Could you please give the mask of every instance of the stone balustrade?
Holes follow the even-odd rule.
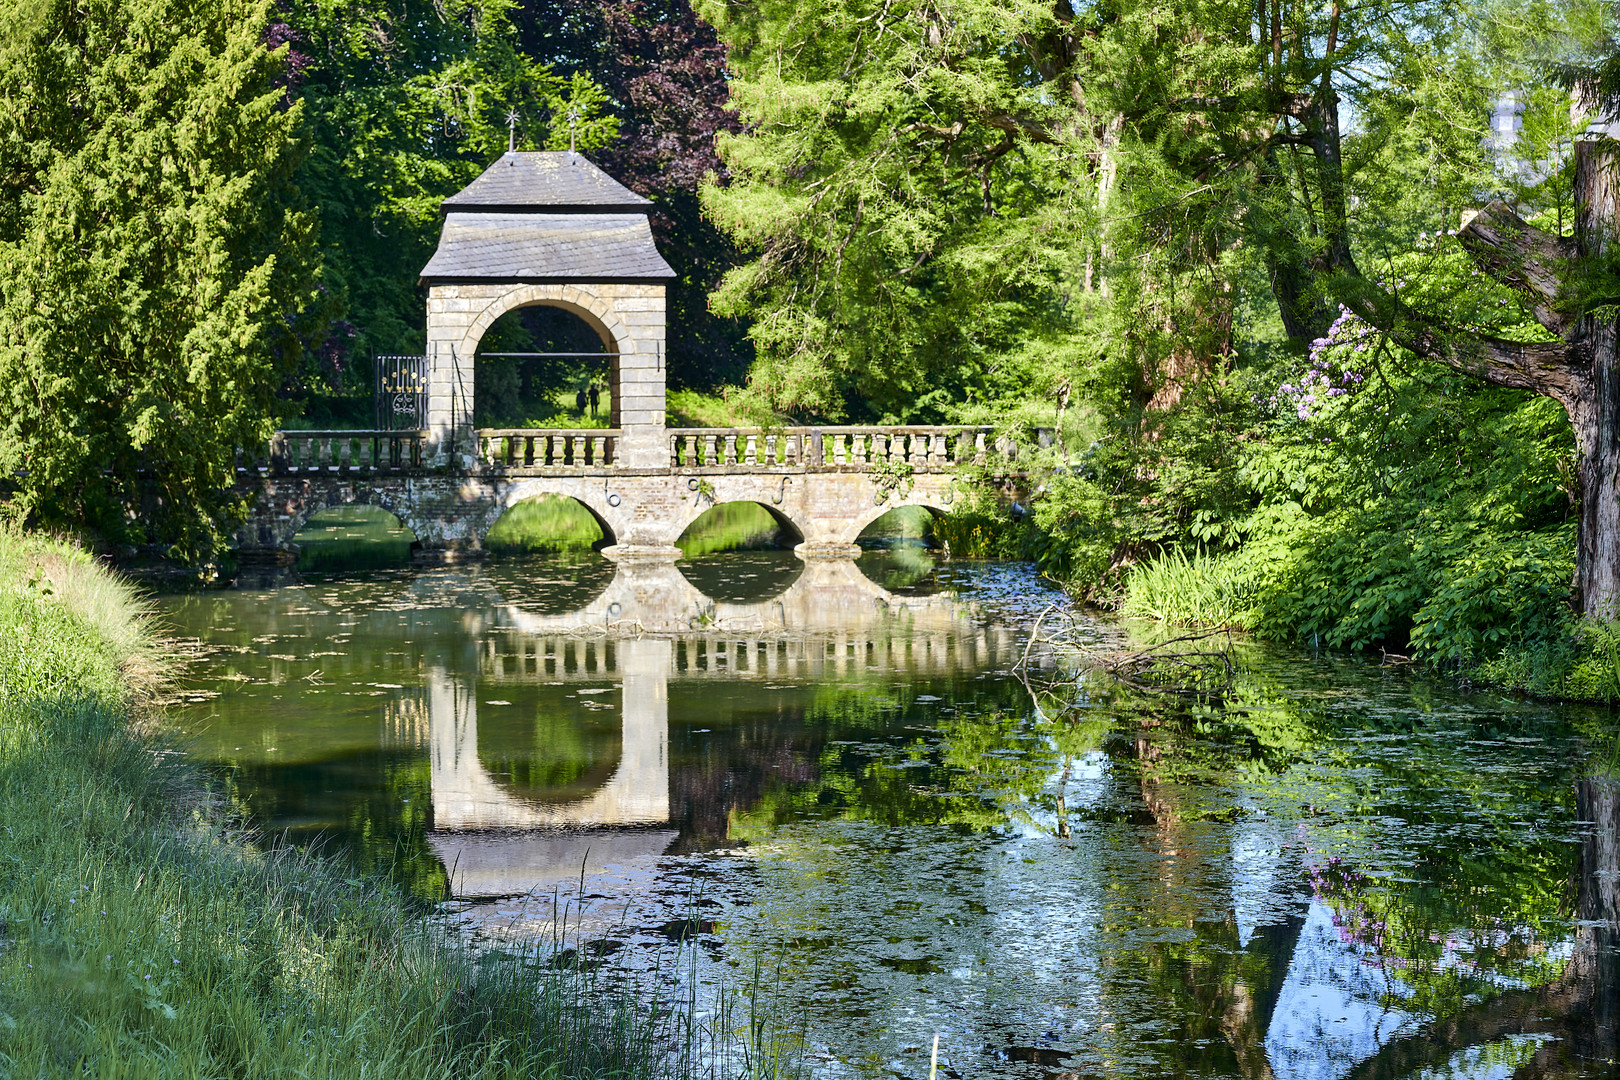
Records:
[[[475,433],[478,466],[505,472],[540,471],[559,469],[571,470],[608,467],[617,463],[621,431],[614,429],[480,429]]]
[[[948,473],[965,466],[1011,463],[1017,451],[1007,441],[995,439],[993,428],[973,426],[826,426],[770,428],[668,428],[668,467],[685,472],[770,472],[865,471],[903,466],[915,473]],[[268,460],[241,463],[242,471],[270,471],[278,475],[432,471],[425,430],[278,431],[270,442]],[[510,475],[566,475],[629,467],[620,457],[624,434],[620,429],[487,429],[473,431],[473,472]]]
[[[780,428],[700,428],[670,429],[671,466],[684,470],[730,469],[865,470],[877,465],[908,464],[914,472],[944,472],[966,465],[985,464],[992,454],[1002,454],[1004,450],[990,443],[993,428],[960,426],[827,426]]]
[[[267,460],[244,467],[253,471],[267,470],[278,475],[325,473],[351,474],[412,471],[422,469],[425,432],[417,430],[401,431],[373,430],[314,430],[310,431],[278,431],[271,439]]]

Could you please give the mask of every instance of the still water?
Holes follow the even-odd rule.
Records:
[[[1615,919],[1620,910],[1620,764],[1611,714],[1510,701],[1367,662],[1237,647],[1231,685],[1197,698],[1135,692],[1088,670],[1075,655],[1129,649],[1131,629],[1077,616],[1068,648],[1030,641],[1032,625],[1059,617],[1062,599],[1021,566],[935,564],[919,551],[895,551],[848,562],[801,563],[785,552],[738,553],[671,564],[613,564],[596,556],[516,559],[451,570],[378,572],[285,588],[169,597],[164,611],[176,630],[205,644],[180,713],[198,759],[224,768],[255,821],[389,875],[493,942],[568,926],[569,939],[632,969],[682,970],[696,985],[736,985],[763,971],[820,1077],[926,1077],[935,1033],[945,1077],[1475,1077],[1618,1075]]]

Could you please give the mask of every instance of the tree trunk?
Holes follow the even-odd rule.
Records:
[[[1620,328],[1612,314],[1601,318],[1584,317],[1570,340],[1589,357],[1583,393],[1567,405],[1579,449],[1579,485],[1581,501],[1575,586],[1578,610],[1610,620],[1620,615],[1620,432]],[[1620,219],[1620,178],[1616,154],[1596,142],[1576,142],[1575,200],[1577,256],[1582,259],[1598,259],[1620,243],[1615,227]]]

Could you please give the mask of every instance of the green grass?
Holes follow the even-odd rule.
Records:
[[[300,549],[298,570],[309,572],[367,569],[404,566],[410,563],[414,534],[387,511],[372,506],[352,505],[328,509],[315,514],[293,539]]]
[[[548,494],[525,500],[511,507],[496,523],[486,538],[486,544],[493,552],[556,551],[589,549],[603,541],[604,533],[596,518],[577,500],[565,496]]]
[[[1126,589],[1121,611],[1124,616],[1154,619],[1172,625],[1197,628],[1242,628],[1246,625],[1245,614],[1250,604],[1250,585],[1231,559],[1223,559],[1203,553],[1190,557],[1180,550],[1171,550],[1151,560],[1134,566],[1126,577]]]
[[[308,853],[265,847],[241,830],[226,798],[209,794],[161,735],[150,695],[163,684],[163,665],[134,591],[65,544],[0,531],[0,1077],[690,1077],[709,1074],[728,1037],[722,1021],[702,1030],[628,988],[607,991],[590,971],[553,965],[549,949],[516,954],[474,950],[455,934],[422,917],[386,885],[346,877],[335,865]],[[748,1056],[754,1076],[775,1073],[785,1059],[768,1051]],[[735,1025],[756,1033],[765,1029],[752,1018]]]
[[[751,502],[732,502],[714,506],[707,510],[686,529],[676,543],[684,555],[689,558],[735,550],[746,550],[790,546],[795,539],[763,505]]]
[[[667,424],[671,427],[754,427],[791,426],[791,422],[762,409],[745,394],[736,393],[736,388],[723,388],[719,393],[708,393],[687,389],[666,391],[666,410]]]

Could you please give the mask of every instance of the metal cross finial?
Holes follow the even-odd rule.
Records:
[[[509,110],[507,121],[509,129],[509,144],[508,153],[515,152],[515,127],[518,117],[518,115],[515,110]]]
[[[572,106],[567,114],[570,130],[570,154],[575,154],[576,138],[576,126],[581,117],[580,111],[577,106]]]

